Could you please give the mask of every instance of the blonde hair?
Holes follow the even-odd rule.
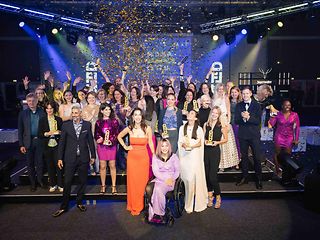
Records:
[[[208,121],[207,119],[206,126],[212,127],[213,118],[212,117],[212,112],[215,110],[219,111],[218,112],[219,118],[218,116],[217,123],[215,123],[219,126],[220,125],[222,125],[221,118],[222,112],[220,108],[221,107],[215,106],[213,106],[209,114]]]

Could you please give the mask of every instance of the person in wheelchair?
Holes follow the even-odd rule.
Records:
[[[154,219],[158,219],[159,222],[164,221],[164,217],[166,213],[166,193],[174,190],[175,182],[179,175],[180,174],[179,159],[176,154],[172,153],[171,145],[168,139],[161,139],[158,143],[155,156],[153,154],[152,163],[152,170],[155,177],[147,187],[146,191],[150,193],[153,187],[152,195],[148,205],[148,220],[151,221]]]

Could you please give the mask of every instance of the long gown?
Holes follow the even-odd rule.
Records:
[[[201,147],[195,148],[190,151],[186,151],[182,146],[182,143],[185,143],[184,128],[184,124],[180,128],[179,133],[178,148],[180,163],[180,172],[181,178],[185,185],[186,196],[185,197],[185,209],[188,213],[193,211],[199,212],[205,210],[207,206],[207,190],[205,174],[204,163],[204,136],[202,128],[198,126],[197,133],[197,139],[191,139],[193,127],[188,126],[187,131],[187,135],[189,139],[191,145],[196,144],[200,139],[201,143]]]
[[[130,136],[130,145],[134,148],[128,152],[127,163],[127,208],[131,213],[133,215],[139,215],[142,210],[143,210],[144,206],[144,194],[147,183],[149,179],[149,157],[147,149],[148,138],[138,138]]]

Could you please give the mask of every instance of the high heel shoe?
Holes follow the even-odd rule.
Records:
[[[102,185],[100,189],[100,194],[105,194],[106,190],[106,186],[104,185]]]
[[[213,206],[213,204],[214,196],[212,195],[213,196],[208,196],[208,202],[207,207],[209,207],[209,208]]]
[[[216,201],[214,207],[215,209],[219,209],[221,206],[221,196],[219,195],[216,196]]]
[[[112,186],[112,195],[117,195],[117,191],[116,186]]]

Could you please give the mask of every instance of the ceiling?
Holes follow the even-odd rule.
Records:
[[[177,1],[171,0],[159,1],[151,0],[141,1],[133,0],[111,1],[94,1],[50,0],[42,0],[38,1],[32,0],[11,0],[10,3],[34,9],[58,14],[66,16],[84,19],[94,22],[105,24],[105,29],[111,32],[122,30],[139,31],[147,32],[158,31],[164,32],[168,31],[172,32],[174,29],[187,30],[194,32],[200,31],[199,25],[208,22],[234,16],[240,15],[295,3],[299,3],[304,1],[292,0],[259,0],[249,1],[235,0],[231,1],[193,0],[194,1],[186,0]]]

